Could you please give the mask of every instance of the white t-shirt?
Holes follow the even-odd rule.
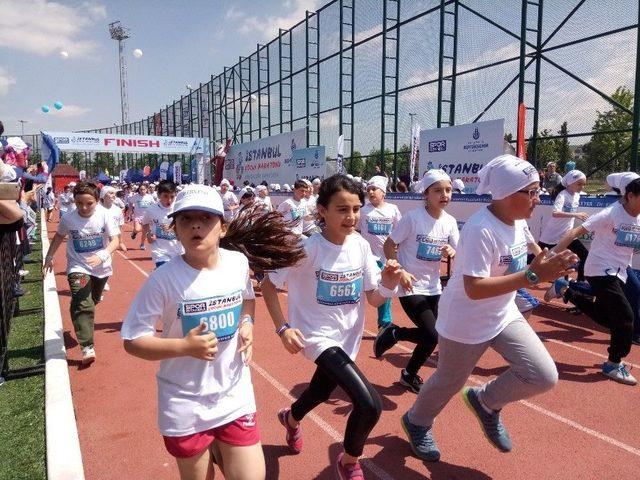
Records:
[[[115,204],[115,202],[108,208],[103,205],[105,204],[101,204],[100,207],[106,210],[113,220],[116,226],[121,227],[124,223],[124,217],[122,209]]]
[[[183,248],[176,236],[174,230],[169,228],[172,220],[166,216],[173,211],[173,204],[169,207],[164,207],[160,204],[156,203],[145,210],[145,213],[141,221],[142,225],[149,225],[150,233],[156,236],[156,240],[150,244],[152,256],[154,262],[164,262],[169,261],[172,257],[183,254]]]
[[[143,217],[146,209],[153,205],[155,202],[152,195],[147,193],[143,196],[139,194],[135,194],[132,198],[131,202],[134,208],[133,216],[136,221],[140,221]]]
[[[125,204],[121,198],[117,197],[114,200],[114,204],[120,208],[123,209],[125,208]]]
[[[291,230],[295,234],[301,235],[303,231],[303,217],[307,214],[306,201],[304,198],[298,201],[297,201],[292,198],[288,198],[288,199],[280,203],[277,208],[277,211],[282,213],[285,221],[298,221]]]
[[[107,210],[98,205],[93,215],[87,218],[80,216],[77,211],[67,212],[61,219],[56,232],[63,236],[68,236],[66,247],[67,259],[67,274],[74,273],[85,273],[100,278],[109,277],[112,273],[112,267],[111,256],[103,263],[95,267],[89,266],[86,262],[89,257],[106,248],[110,241],[110,237],[114,237],[120,234],[120,230]]]
[[[256,203],[260,203],[264,205],[265,207],[265,212],[270,212],[274,209],[273,208],[270,197],[269,196],[263,197],[259,196],[261,195],[256,195],[255,200]]]
[[[255,298],[250,279],[247,259],[240,253],[220,249],[219,263],[214,270],[197,270],[188,265],[179,255],[153,272],[137,294],[123,323],[121,333],[123,340],[155,335],[157,322],[162,321],[162,338],[181,338],[201,323],[208,323],[206,332],[215,331],[219,341],[217,355],[212,362],[186,356],[162,360],[157,374],[158,394],[158,419],[160,432],[166,436],[181,436],[203,431],[226,424],[244,415],[255,412],[256,408],[249,367],[243,364],[242,355],[236,351],[239,347],[237,332],[243,300]]]
[[[288,323],[301,331],[306,339],[303,351],[305,357],[313,361],[325,350],[333,346],[341,347],[354,361],[359,348],[364,326],[365,302],[365,292],[376,288],[380,277],[380,272],[368,243],[358,234],[349,235],[343,245],[336,245],[326,240],[322,234],[316,234],[306,239],[304,244],[306,257],[299,265],[268,273],[270,279],[279,289],[288,284]]]
[[[402,296],[419,294],[432,296],[442,294],[442,289],[440,278],[440,266],[442,258],[441,248],[447,243],[457,250],[460,235],[456,219],[444,210],[438,220],[429,215],[424,206],[420,206],[407,213],[393,230],[390,235],[391,240],[398,245],[398,260],[405,270],[417,278],[413,283],[413,292],[404,294]]]
[[[640,249],[640,216],[634,217],[628,214],[619,201],[586,220],[582,225],[586,230],[595,234],[585,264],[585,276],[598,276],[615,275],[626,283],[627,276],[626,267],[631,264],[633,254],[635,249]]]
[[[547,244],[552,245],[558,244],[565,234],[574,227],[575,218],[571,217],[555,217],[551,216],[543,228],[540,237],[540,241]],[[580,197],[580,193],[570,194],[566,189],[559,193],[554,202],[553,209],[554,212],[576,213],[578,210]]]
[[[527,269],[527,225],[525,220],[516,220],[514,226],[507,225],[500,221],[486,207],[473,214],[465,224],[462,231],[452,276],[439,301],[439,310],[436,328],[439,334],[448,339],[467,344],[479,344],[496,337],[507,325],[522,316],[515,303],[516,291],[492,297],[476,300],[470,299],[465,292],[463,279],[464,275],[483,278],[502,276]]]
[[[375,207],[368,202],[360,211],[360,233],[370,244],[373,253],[383,264],[386,261],[383,249],[384,244],[391,231],[395,229],[402,217],[398,207],[394,204],[385,202],[381,207]]]
[[[312,195],[306,199],[306,210],[305,215],[311,215],[315,217],[316,212],[317,208],[316,206],[317,196]],[[316,227],[316,223],[315,218],[310,220],[303,220],[303,232],[306,232]]]
[[[228,191],[221,195],[223,203],[224,213],[224,217],[226,221],[231,221],[235,215],[235,211],[232,211],[230,208],[231,205],[238,205],[238,199],[236,195],[232,191],[228,190]]]
[[[76,205],[75,205],[73,193],[71,192],[66,193],[62,192],[59,196],[59,210],[62,212],[74,211],[76,209]]]
[[[44,201],[44,207],[48,209],[50,209],[54,207],[55,203],[55,194],[52,192],[50,192],[45,194]]]

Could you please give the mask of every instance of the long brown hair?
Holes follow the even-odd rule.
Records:
[[[270,271],[295,265],[305,257],[305,251],[299,237],[289,230],[291,222],[286,222],[281,213],[276,211],[265,213],[261,205],[245,210],[236,218],[228,224],[226,235],[220,239],[220,247],[230,250],[241,252],[247,257],[251,269],[255,272]]]

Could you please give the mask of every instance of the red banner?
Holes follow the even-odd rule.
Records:
[[[524,103],[520,103],[518,110],[517,137],[517,141],[516,156],[526,161],[525,135],[525,123],[526,109]]]
[[[227,138],[225,145],[220,147],[211,161],[215,166],[214,184],[219,185],[223,178],[224,164],[226,156],[232,143],[232,138]]]

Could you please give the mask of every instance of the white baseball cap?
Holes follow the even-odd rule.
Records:
[[[212,187],[204,185],[193,184],[187,186],[177,194],[174,205],[173,212],[167,215],[170,218],[183,211],[190,210],[205,211],[216,215],[223,216],[224,212],[223,202],[219,193]]]
[[[100,191],[100,199],[104,199],[107,193],[112,192],[116,193],[116,189],[114,187],[108,186],[104,186]]]
[[[225,185],[230,186],[230,183],[228,179],[223,179],[220,184],[220,186]]]

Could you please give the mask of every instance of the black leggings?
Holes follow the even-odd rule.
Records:
[[[611,334],[610,345],[608,349],[610,362],[618,363],[629,354],[632,342],[634,317],[632,309],[624,293],[625,284],[616,276],[586,277],[595,295],[595,302],[581,293],[571,289],[567,290],[566,298],[597,323],[609,329]]]
[[[574,253],[579,257],[579,263],[577,273],[578,273],[577,278],[578,281],[585,281],[584,267],[588,254],[587,248],[583,245],[581,241],[576,239],[569,244],[567,248]],[[547,244],[543,242],[537,242],[541,249],[547,248],[550,250],[557,245],[555,244]]]
[[[427,359],[433,352],[437,344],[438,336],[435,326],[438,312],[438,303],[440,295],[429,296],[423,295],[409,295],[411,296],[400,297],[400,302],[407,316],[415,324],[417,328],[398,327],[395,333],[395,339],[403,341],[407,341],[417,344],[410,359],[407,364],[406,369],[409,374],[416,375]]]
[[[353,405],[353,409],[348,419],[344,439],[344,449],[347,454],[356,457],[362,456],[364,446],[369,434],[378,421],[382,408],[380,396],[356,365],[340,347],[331,347],[323,352],[316,360],[317,368],[308,386],[296,401],[292,404],[291,411],[292,417],[297,421],[301,421],[304,416],[320,404],[328,400],[331,394],[337,386],[341,387],[349,397]]]

